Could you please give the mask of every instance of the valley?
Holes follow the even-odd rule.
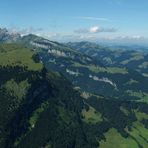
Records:
[[[71,148],[99,148],[114,148],[117,146],[120,148],[147,148],[148,144],[147,137],[148,139],[148,90],[147,86],[148,82],[148,78],[143,75],[143,71],[138,71],[137,68],[128,66],[122,66],[117,63],[113,65],[107,64],[100,58],[97,58],[78,49],[78,47],[74,49],[70,43],[67,45],[60,43],[51,41],[35,35],[28,35],[10,43],[3,41],[0,46],[0,133],[0,147],[5,148],[66,148],[64,147]],[[111,51],[109,49],[104,51],[104,54]],[[98,48],[96,52],[100,52]]]

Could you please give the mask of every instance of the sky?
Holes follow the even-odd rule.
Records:
[[[0,0],[0,28],[8,28],[12,32],[18,32],[22,34],[22,35],[32,33],[48,38],[52,40],[61,41],[78,41],[82,40],[93,41],[120,42],[147,43],[148,39],[148,0]]]

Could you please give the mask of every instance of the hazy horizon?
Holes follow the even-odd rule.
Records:
[[[51,40],[63,42],[76,41],[88,41],[118,44],[134,44],[147,45],[148,39],[148,35],[147,24],[148,26],[147,13],[148,1],[144,0],[140,1],[141,0],[128,1],[130,0],[96,0],[92,1],[84,0],[56,0],[52,1],[44,0],[44,2],[40,0],[18,0],[10,1],[6,0],[1,2],[0,9],[0,15],[1,23],[0,28],[6,27],[9,31],[14,32],[18,32],[22,34],[22,35],[31,33],[45,37]]]

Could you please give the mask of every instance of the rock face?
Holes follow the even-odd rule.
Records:
[[[8,43],[15,42],[15,41],[19,40],[21,36],[19,35],[21,34],[15,33],[11,33],[5,28],[1,29],[0,27],[0,42],[3,43],[1,42]]]
[[[98,81],[108,83],[116,88],[117,88],[117,85],[107,78],[106,77],[100,78],[99,78],[96,76],[89,75],[89,78],[93,79],[94,81]]]
[[[50,45],[44,42],[40,42],[34,41],[35,42],[31,41],[30,44],[37,47],[46,49],[50,49],[52,47]]]

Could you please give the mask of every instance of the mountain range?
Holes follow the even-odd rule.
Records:
[[[52,41],[32,34],[24,36],[9,33],[6,29],[0,29],[0,118],[0,147],[3,148],[99,148],[148,148],[148,89],[148,65],[147,61],[148,55],[147,51],[143,51],[120,49],[113,50],[107,47],[94,43],[86,42],[66,43],[64,44]]]

